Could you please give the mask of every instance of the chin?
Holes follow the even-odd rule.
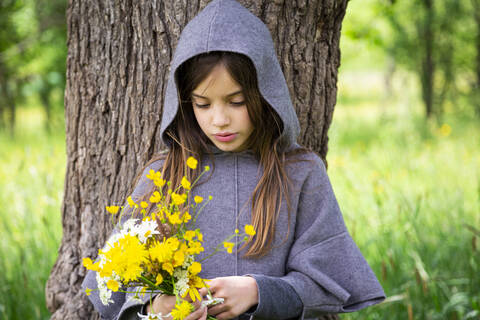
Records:
[[[225,152],[234,152],[238,149],[240,148],[237,146],[230,146],[216,145],[219,149]]]

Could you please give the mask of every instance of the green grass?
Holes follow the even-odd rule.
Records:
[[[410,103],[413,99],[406,94],[386,100],[376,93],[381,92],[378,81],[373,81],[370,89],[367,81],[362,81],[362,95],[370,91],[370,100],[349,89],[349,77],[340,75],[340,98],[329,133],[330,139],[328,157],[330,178],[350,232],[381,282],[389,298],[385,303],[355,313],[343,315],[342,319],[409,319],[409,309],[412,319],[477,319],[480,315],[480,276],[480,240],[469,227],[480,230],[480,132],[478,121],[447,113],[443,120],[446,125],[426,121],[422,118],[419,105]],[[36,108],[20,113],[15,139],[0,132],[0,235],[0,319],[49,319],[49,314],[45,307],[44,286],[56,257],[61,237],[60,210],[66,161],[64,132],[61,127],[52,135],[45,134]],[[355,88],[355,77],[351,77],[351,88]],[[382,101],[395,101],[387,106],[382,105]]]
[[[480,315],[480,130],[477,120],[462,119],[460,115],[446,114],[443,125],[426,121],[414,112],[411,116],[399,106],[391,106],[387,111],[377,112],[372,107],[356,108],[352,106],[337,105],[330,133],[328,160],[330,177],[347,225],[353,237],[380,280],[389,298],[385,303],[355,313],[344,315],[343,319],[477,319]]]
[[[20,111],[18,115],[19,121],[14,139],[5,133],[0,133],[0,255],[0,315],[0,319],[49,319],[50,315],[45,305],[44,289],[47,278],[56,258],[61,236],[60,206],[63,195],[63,185],[66,159],[65,150],[64,129],[56,130],[56,134],[49,136],[45,134],[36,110],[29,110],[28,112]]]

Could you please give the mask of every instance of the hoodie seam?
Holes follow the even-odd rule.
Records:
[[[215,11],[211,22],[209,26],[208,37],[207,36],[206,52],[209,52],[209,45],[211,37],[212,27],[215,21],[215,19],[219,10],[220,4],[222,2],[219,2],[215,9]]]

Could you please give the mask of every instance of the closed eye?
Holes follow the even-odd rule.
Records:
[[[231,102],[232,105],[237,106],[241,106],[245,104],[245,101],[240,101],[242,102]],[[199,108],[206,108],[210,105],[208,104],[199,104],[195,103],[195,106]]]

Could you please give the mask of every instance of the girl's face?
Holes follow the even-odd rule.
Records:
[[[203,82],[202,82],[192,91],[192,100],[194,113],[197,121],[201,129],[208,138],[213,142],[215,146],[224,151],[236,152],[245,150],[245,143],[253,131],[253,125],[248,114],[242,89],[239,84],[232,79],[224,66],[221,64],[215,67]]]

